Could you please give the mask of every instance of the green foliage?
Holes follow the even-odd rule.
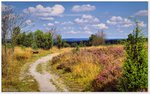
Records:
[[[36,42],[34,40],[32,44],[32,49],[36,49],[35,50],[38,48]]]
[[[123,91],[142,91],[148,88],[148,61],[147,57],[148,59],[146,52],[144,44],[144,37],[142,36],[140,28],[139,29],[138,24],[136,28],[133,32],[134,33],[129,34],[128,37],[125,48],[126,52],[126,60],[124,65],[124,69],[122,81],[124,83],[121,89]]]
[[[53,41],[52,34],[48,32],[49,33],[45,33],[44,36],[44,41],[45,39],[44,44],[44,49],[48,49],[52,48],[53,44]]]
[[[34,37],[37,45],[39,49],[40,48],[44,48],[45,44],[44,46],[44,35],[42,31],[40,30],[36,30],[34,33]]]
[[[19,34],[17,38],[16,44],[17,43],[18,45],[22,45],[26,47],[32,47],[34,49],[40,48],[44,49],[48,49],[52,48],[53,44],[53,40],[52,35],[50,32],[46,33],[44,33],[40,30],[36,30],[33,34],[32,32],[26,33],[24,32]]]
[[[33,34],[34,33],[30,32],[26,34],[26,39],[25,37],[26,42],[25,40],[26,44],[25,46],[30,47],[32,46],[33,40]]]
[[[27,47],[31,47],[32,46],[33,38],[33,33],[32,32],[28,33],[22,32],[24,33],[20,33],[17,38],[16,43],[18,45],[22,45]]]
[[[24,32],[22,33],[20,33],[17,39],[17,45],[24,45],[25,46],[26,45],[25,41],[26,37],[26,33]]]

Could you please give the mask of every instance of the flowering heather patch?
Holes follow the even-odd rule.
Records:
[[[117,79],[121,76],[122,72],[122,66],[124,58],[124,50],[122,46],[118,46],[114,47],[113,46],[109,46],[109,47],[98,48],[88,49],[83,49],[81,50],[76,53],[69,52],[58,56],[53,59],[51,64],[54,65],[56,70],[62,70],[63,80],[64,78],[67,80],[67,84],[71,82],[70,87],[73,87],[73,88],[78,86],[78,87],[75,91],[79,89],[80,87],[80,91],[86,90],[99,91],[116,91],[116,87]],[[74,85],[75,86],[72,86],[72,81]],[[65,77],[66,76],[68,77]]]
[[[102,49],[104,50],[94,51],[94,55],[96,51],[96,54],[99,59],[99,62],[102,66],[103,64],[103,68],[102,70],[97,77],[93,82],[93,85],[94,91],[117,91],[117,88],[116,87],[118,78],[121,77],[122,71],[122,65],[124,58],[124,52],[123,47],[110,47],[106,48]]]

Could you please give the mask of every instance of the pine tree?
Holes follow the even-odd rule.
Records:
[[[138,22],[136,22],[136,27],[131,34],[128,35],[128,37],[125,48],[126,52],[126,59],[123,69],[124,67],[123,76],[123,80],[122,78],[123,83],[122,84],[124,85],[122,89],[124,91],[142,91],[146,89],[147,91],[148,85],[148,60],[147,53],[145,49],[148,49],[146,48],[145,48],[144,44],[145,40],[143,34],[142,36],[141,30],[138,25]]]

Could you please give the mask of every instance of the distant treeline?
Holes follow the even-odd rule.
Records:
[[[121,44],[125,41],[127,40],[125,39],[106,39],[104,44],[109,44],[107,45],[112,44]],[[86,40],[81,40],[69,41],[65,39],[66,42],[71,45],[73,43],[77,43],[79,45],[82,41],[84,45],[85,44],[87,46],[91,46],[89,44],[89,40],[88,39]]]
[[[13,33],[11,39],[7,39],[7,40],[2,39],[3,44],[6,40],[8,44],[9,43],[12,44],[13,48],[16,44],[17,45],[28,47],[32,47],[34,49],[40,48],[45,49],[49,49],[53,47],[53,46],[57,46],[59,49],[65,47],[77,47],[94,46],[104,45],[117,44],[125,44],[123,43],[127,40],[125,39],[105,39],[105,35],[104,32],[101,32],[99,30],[96,34],[92,34],[89,38],[85,39],[72,39],[68,40],[66,39],[62,39],[61,35],[57,34],[55,34],[52,32],[44,32],[40,30],[36,30],[35,32],[21,32],[21,29],[18,27],[17,27],[13,29]],[[146,37],[145,40],[148,40]]]

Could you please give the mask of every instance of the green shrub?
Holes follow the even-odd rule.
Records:
[[[133,32],[134,33],[129,34],[128,37],[125,48],[126,52],[126,60],[124,64],[124,69],[122,81],[123,83],[121,84],[123,84],[120,89],[122,90],[120,91],[143,91],[147,90],[148,86],[148,61],[147,57],[148,59],[146,52],[144,44],[144,38],[141,33],[141,31],[138,25],[138,22],[136,28]]]

